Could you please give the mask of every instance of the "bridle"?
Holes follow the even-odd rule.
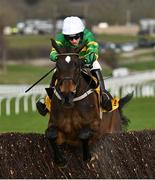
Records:
[[[77,53],[60,53],[62,54],[57,54],[57,56],[70,56],[74,55],[79,57],[79,54]]]
[[[80,78],[81,67],[79,64],[79,69],[78,73],[79,75],[77,81],[75,81],[72,77],[68,77],[68,76],[61,79],[60,83],[65,80],[72,80],[76,86],[77,88],[79,86]],[[63,54],[58,54],[58,56],[67,56],[65,57],[70,56],[75,56],[79,57],[79,54],[77,53],[61,53]]]
[[[74,97],[73,102],[82,100],[83,99],[93,92],[94,92],[94,89],[90,89],[86,90],[87,91],[83,94],[77,97],[76,95],[78,91],[80,88],[80,84],[81,72],[82,68],[80,64],[79,65],[78,78],[76,82],[72,77],[65,77],[59,82],[60,83],[65,80],[71,80],[75,83],[76,87],[76,88],[73,92],[75,96],[75,99]],[[56,88],[55,86],[54,93],[59,100],[62,100],[62,96],[60,91],[59,88]],[[58,56],[78,56],[79,58],[79,54],[77,53],[61,53],[63,54],[58,54]],[[58,83],[58,87],[59,87],[59,85]]]

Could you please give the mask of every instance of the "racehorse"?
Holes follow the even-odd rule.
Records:
[[[84,48],[84,44],[77,48],[58,47],[55,41],[51,39],[52,45],[56,50],[58,54],[56,65],[56,79],[54,92],[51,98],[51,104],[50,117],[47,130],[45,134],[49,141],[52,148],[54,152],[54,159],[57,164],[64,164],[65,160],[60,150],[59,145],[66,143],[76,146],[82,146],[83,152],[83,160],[86,161],[91,159],[91,154],[89,149],[89,145],[95,143],[99,139],[106,133],[120,132],[122,129],[122,125],[120,113],[118,108],[110,112],[102,112],[99,101],[99,96],[95,89],[96,89],[95,84],[90,74],[86,74],[83,70],[83,61],[79,57],[79,52]]]

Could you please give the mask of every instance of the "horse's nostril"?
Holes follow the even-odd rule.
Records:
[[[74,94],[72,93],[67,93],[69,94],[62,93],[62,105],[64,105],[64,107],[69,108],[73,107],[74,103],[73,101],[74,97]]]
[[[76,85],[73,80],[63,80],[60,85],[60,90],[63,94],[63,92],[66,93],[75,92],[76,88]]]

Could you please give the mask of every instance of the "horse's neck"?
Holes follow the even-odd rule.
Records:
[[[88,91],[90,88],[89,84],[81,74],[80,76],[79,85],[77,94],[80,95]]]

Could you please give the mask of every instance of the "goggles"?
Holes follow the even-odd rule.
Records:
[[[65,35],[65,37],[67,40],[71,40],[71,42],[74,38],[76,40],[80,38],[81,38],[81,33],[73,35]]]

